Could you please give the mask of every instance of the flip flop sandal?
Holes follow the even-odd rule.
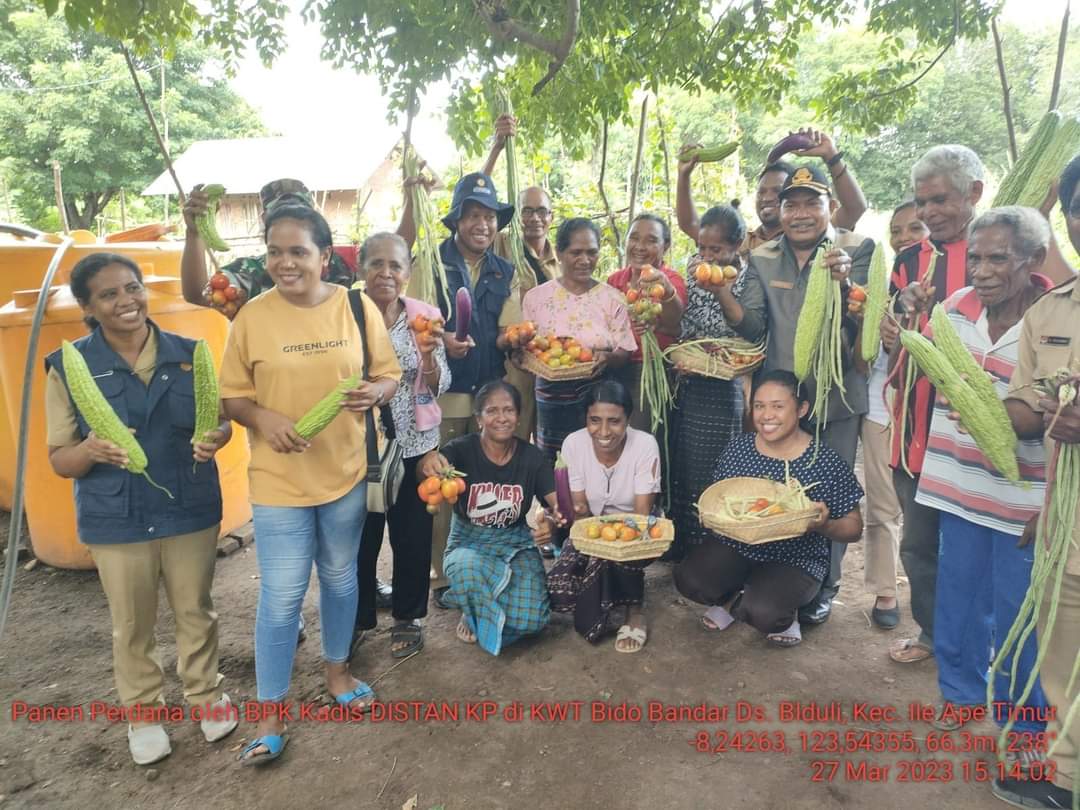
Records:
[[[701,623],[704,628],[711,632],[718,632],[728,629],[736,620],[726,609],[718,605],[709,608],[701,617]]]
[[[622,625],[617,632],[615,651],[621,653],[630,654],[640,652],[643,648],[647,640],[647,631],[643,628],[634,628],[628,625]],[[630,649],[620,648],[618,642],[628,640],[636,642],[638,646]]]
[[[351,706],[352,702],[359,699],[366,702],[358,709],[362,713],[369,711],[375,699],[375,691],[366,683],[362,681],[350,692],[341,694],[334,697],[335,702],[344,706]]]
[[[774,646],[784,648],[788,648],[796,646],[802,642],[801,627],[797,618],[787,629],[778,633],[767,634],[766,638],[767,642]]]
[[[391,631],[391,654],[394,659],[403,659],[423,650],[424,644],[422,627],[416,621],[394,626]],[[405,646],[397,648],[393,645],[405,642]]]
[[[242,766],[263,766],[280,757],[289,739],[286,728],[280,735],[265,735],[258,737],[245,747],[238,757],[238,760]],[[264,746],[268,749],[266,753],[252,753],[260,746]]]
[[[464,617],[462,618],[457,625],[455,632],[458,639],[459,640],[467,644],[473,644],[477,643],[476,635],[465,623]]]
[[[907,664],[923,661],[933,656],[933,651],[923,643],[914,638],[907,638],[899,641],[891,646],[888,653],[891,660],[898,663]]]

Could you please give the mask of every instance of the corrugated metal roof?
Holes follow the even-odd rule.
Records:
[[[198,183],[219,183],[225,186],[229,194],[255,194],[266,182],[285,177],[301,180],[313,191],[330,191],[363,188],[397,143],[401,135],[388,127],[356,133],[355,140],[333,142],[284,137],[206,140],[194,142],[178,157],[174,158],[174,168],[185,191]],[[176,194],[175,184],[166,170],[141,192],[145,196]]]

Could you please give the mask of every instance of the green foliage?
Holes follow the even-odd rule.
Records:
[[[4,89],[0,94],[0,159],[6,159],[5,179],[17,192],[17,204],[25,220],[46,227],[57,223],[49,213],[55,203],[52,172],[52,161],[61,163],[66,206],[71,227],[94,228],[94,220],[124,187],[130,202],[161,169],[162,161],[122,55],[110,41],[96,34],[71,35],[63,23],[37,11],[25,11],[9,1],[0,15],[0,73],[4,78]],[[169,120],[170,146],[177,153],[197,139],[258,134],[262,129],[256,113],[213,74],[220,74],[211,52],[193,43],[180,43],[167,63],[165,102]],[[139,60],[144,88],[155,97],[159,79],[158,60]]]

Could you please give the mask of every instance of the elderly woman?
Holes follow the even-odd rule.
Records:
[[[464,474],[467,488],[453,508],[451,528],[443,567],[450,583],[446,598],[449,605],[463,611],[456,634],[463,643],[475,643],[494,656],[504,647],[524,636],[539,633],[550,619],[550,605],[543,564],[536,545],[548,542],[554,525],[561,521],[556,509],[554,474],[540,450],[514,436],[520,413],[520,392],[504,381],[495,381],[482,386],[475,396],[475,414],[480,432],[464,435],[427,454],[420,462],[419,479],[437,476],[452,468]],[[531,531],[525,520],[533,497],[549,505],[555,516],[539,515],[536,528]]]
[[[652,513],[660,487],[660,456],[656,439],[651,435],[628,426],[633,405],[629,392],[616,380],[598,382],[589,390],[586,401],[586,427],[571,434],[563,443],[562,454],[568,468],[575,517],[621,513],[648,515]],[[617,652],[634,653],[641,650],[648,637],[643,611],[645,562],[619,563],[580,553],[569,540],[547,579],[554,611],[574,613],[575,629],[593,644],[608,631],[608,621],[613,608],[625,606],[625,619],[617,631],[615,647]]]
[[[438,309],[403,295],[410,277],[410,257],[405,241],[396,234],[382,232],[368,238],[361,249],[361,263],[367,293],[379,309],[402,371],[400,386],[382,416],[388,437],[396,438],[404,454],[404,481],[415,479],[417,465],[424,454],[438,446],[441,412],[435,398],[449,387],[450,374],[441,337]],[[400,659],[424,648],[420,619],[426,616],[430,578],[432,518],[414,486],[404,485],[388,513],[369,513],[365,521],[358,560],[359,600],[355,641],[361,640],[363,632],[376,626],[376,567],[387,524],[393,555],[393,571],[391,655]],[[436,323],[428,335],[419,334],[413,327],[418,323]]]
[[[257,735],[240,754],[242,764],[261,765],[280,757],[287,741],[285,725],[275,707],[287,698],[297,643],[297,622],[314,563],[318,574],[322,643],[327,690],[338,704],[362,712],[375,699],[372,689],[349,673],[347,662],[357,610],[356,562],[366,510],[365,411],[393,400],[401,372],[380,311],[367,297],[322,280],[332,249],[332,236],[325,218],[306,206],[278,206],[266,215],[267,268],[276,286],[242,307],[232,325],[221,369],[221,389],[226,414],[248,428],[251,445],[249,480],[261,581],[255,629],[255,659],[258,700],[264,703]],[[361,372],[365,351],[369,357],[366,378],[346,392],[343,410],[320,432],[309,439],[299,434],[295,423],[337,385]],[[363,307],[365,329],[361,332],[353,309]]]
[[[557,381],[536,380],[537,422],[537,444],[552,464],[567,435],[585,426],[585,396],[594,379],[625,365],[636,344],[622,296],[613,288],[593,278],[599,255],[599,230],[592,221],[584,218],[566,220],[559,228],[556,239],[556,251],[562,276],[532,289],[524,296],[524,318],[535,323],[538,334],[574,337],[580,345],[589,349],[596,364],[592,379]]]
[[[978,705],[986,701],[988,665],[994,649],[1002,644],[1026,594],[1035,555],[1031,539],[1044,496],[1046,454],[1041,436],[1022,440],[1016,449],[1022,484],[1010,483],[986,458],[968,433],[950,417],[949,406],[939,400],[934,408],[916,502],[940,511],[940,544],[936,598],[934,653],[937,659],[939,687],[947,704]],[[1024,313],[1051,285],[1039,272],[1047,252],[1049,225],[1036,210],[1012,206],[988,210],[971,224],[965,261],[973,285],[959,289],[943,303],[951,322],[965,346],[992,378],[1000,398],[1005,396],[1018,360],[1018,347]],[[1009,673],[1014,664],[1008,661],[994,682],[994,701],[1013,712],[1019,686],[1026,683],[1035,661],[1036,644],[1033,636],[1019,652],[1018,679],[1011,681]],[[1041,732],[1045,724],[1022,715],[1015,725],[1018,732]],[[1040,687],[1027,698],[1026,707],[1043,711],[1047,705]],[[994,719],[1004,724],[1004,711]]]
[[[676,540],[667,557],[681,560],[687,545],[699,543],[706,534],[697,515],[696,504],[702,491],[711,483],[716,461],[723,453],[732,437],[741,431],[744,407],[743,380],[739,378],[730,381],[683,373],[678,384],[673,415],[671,458],[671,516],[676,526]],[[734,206],[720,205],[709,209],[702,217],[697,232],[697,254],[690,260],[687,271],[688,304],[681,323],[680,342],[735,336],[725,317],[718,295],[740,296],[745,276],[741,272],[733,285],[722,287],[704,284],[696,280],[694,270],[701,262],[741,267],[739,249],[746,237],[747,228],[738,210]]]
[[[686,283],[675,270],[665,264],[665,257],[671,246],[671,232],[666,220],[654,214],[644,213],[635,216],[626,239],[626,257],[628,266],[612,274],[606,281],[625,295],[631,288],[640,288],[646,284],[642,279],[642,271],[647,265],[660,273],[649,285],[658,284],[663,287],[662,310],[654,326],[658,342],[661,348],[671,345],[680,333],[680,323],[687,301]],[[638,337],[638,347],[630,357],[629,363],[617,375],[634,397],[635,408],[632,424],[637,429],[650,430],[652,416],[645,404],[639,401],[641,385],[642,356]],[[635,334],[639,335],[646,328],[637,322],[633,323]]]
[[[222,717],[202,720],[202,732],[208,741],[220,740],[237,726],[236,719],[224,719],[230,700],[222,691],[218,662],[218,625],[211,595],[222,503],[214,455],[232,436],[228,420],[194,442],[194,461],[191,441],[195,423],[192,340],[163,331],[147,317],[147,295],[138,266],[125,256],[100,252],[81,259],[71,271],[70,286],[93,332],[75,342],[98,386],[125,425],[134,430],[149,460],[147,473],[158,485],[124,470],[129,455],[116,444],[96,435],[72,399],[60,350],[47,357],[46,410],[50,464],[59,476],[75,479],[77,533],[95,561],[112,616],[113,662],[118,700],[132,712],[128,730],[129,750],[136,764],[147,765],[171,754],[168,734],[152,713],[163,701],[163,670],[154,646],[159,587],[162,581],[175,618],[178,670],[189,705],[206,708],[212,703]]]

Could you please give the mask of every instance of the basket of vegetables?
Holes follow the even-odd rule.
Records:
[[[762,365],[765,358],[765,348],[763,343],[754,344],[737,337],[691,341],[673,346],[665,351],[666,359],[681,372],[695,375],[727,380],[750,374]]]
[[[805,534],[810,524],[819,513],[805,493],[815,485],[804,486],[789,476],[786,483],[761,478],[737,477],[719,481],[713,484],[702,493],[697,506],[701,522],[704,527],[720,534],[748,544],[755,544],[795,538]]]
[[[518,355],[520,367],[545,380],[554,381],[585,379],[592,377],[596,367],[591,348],[579,344],[573,337],[549,335],[545,336],[537,335],[526,342],[522,350]]]
[[[570,536],[575,548],[582,553],[608,560],[622,562],[657,558],[667,551],[675,537],[674,524],[666,518],[628,514],[613,514],[579,519],[572,526]]]

